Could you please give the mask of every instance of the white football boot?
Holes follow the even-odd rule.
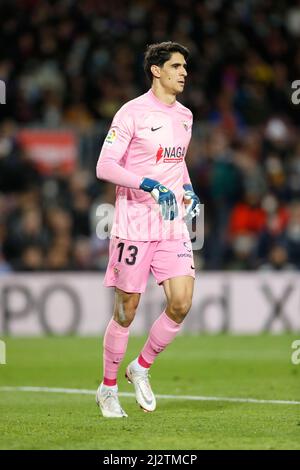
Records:
[[[129,383],[131,383],[135,386],[136,401],[145,412],[151,412],[155,410],[156,406],[156,400],[151,388],[149,381],[148,373],[148,369],[141,370],[141,368],[134,367],[134,360],[127,366],[125,376]]]
[[[129,416],[126,413],[122,408],[119,401],[117,388],[106,387],[101,384],[97,390],[96,395],[96,402],[99,407],[101,411],[103,416],[109,418],[124,418]]]

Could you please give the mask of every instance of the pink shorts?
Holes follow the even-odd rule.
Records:
[[[126,292],[133,293],[141,293],[145,291],[150,271],[152,272],[158,284],[160,284],[164,281],[171,278],[185,275],[195,277],[194,261],[192,248],[190,240],[184,240],[140,241],[132,241],[116,237],[112,237],[110,242],[109,253],[109,261],[104,281],[105,287],[116,287]]]

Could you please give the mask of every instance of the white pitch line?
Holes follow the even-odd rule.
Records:
[[[182,400],[195,401],[217,401],[237,403],[245,403],[268,404],[298,405],[300,405],[300,401],[280,400],[272,400],[248,398],[222,397],[197,396],[187,395],[168,395],[156,394],[156,397],[160,399]],[[42,387],[18,386],[20,387],[4,386],[0,388],[0,392],[16,391],[17,392],[33,392],[54,393],[95,395],[95,390],[81,389],[56,388]],[[135,397],[135,393],[120,392],[119,395],[121,397]]]

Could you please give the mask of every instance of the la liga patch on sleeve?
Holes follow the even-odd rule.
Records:
[[[111,128],[108,133],[105,139],[104,144],[108,146],[112,146],[115,141],[117,136],[117,132],[115,128]]]

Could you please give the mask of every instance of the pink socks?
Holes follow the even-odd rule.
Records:
[[[120,363],[121,363],[126,352],[129,334],[129,328],[120,326],[115,320],[111,319],[107,327],[104,338],[103,346],[104,352],[103,356],[104,368],[104,375],[103,384],[107,386],[115,386],[117,382],[117,375]],[[149,368],[153,363],[157,355],[165,349],[167,345],[171,343],[179,331],[182,324],[177,323],[168,317],[164,310],[152,326],[148,338],[138,358],[138,364],[145,368]]]
[[[177,323],[166,315],[165,310],[158,318],[154,323],[151,328],[148,338],[144,346],[138,359],[138,363],[143,367],[149,368],[153,363],[157,355],[165,349],[167,345],[171,343],[179,331],[182,324]]]
[[[103,357],[104,375],[103,384],[108,386],[112,386],[116,385],[117,381],[117,375],[119,366],[126,352],[129,334],[129,327],[123,327],[116,322],[115,320],[111,319],[107,327],[104,338],[103,346],[104,352]]]

